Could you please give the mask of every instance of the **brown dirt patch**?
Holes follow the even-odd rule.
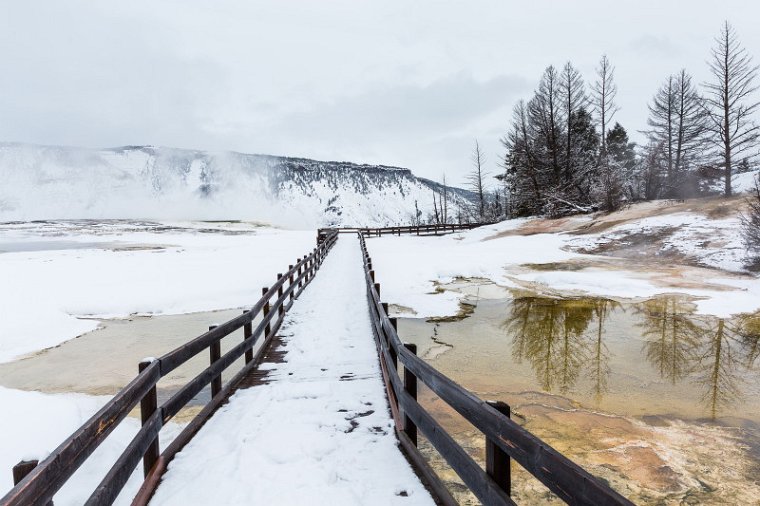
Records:
[[[746,198],[742,194],[728,198],[722,197],[712,197],[682,200],[665,200],[637,203],[612,213],[596,213],[589,215],[573,216],[553,219],[547,218],[539,218],[529,221],[519,228],[499,233],[484,239],[489,240],[509,236],[529,235],[564,232],[577,235],[594,234],[606,231],[620,225],[638,221],[644,218],[669,214],[690,212],[701,214],[710,219],[722,219],[739,213],[746,205]]]

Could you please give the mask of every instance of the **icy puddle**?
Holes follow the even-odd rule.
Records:
[[[98,320],[100,327],[94,331],[12,362],[0,364],[0,385],[10,388],[51,393],[65,393],[72,392],[96,395],[113,395],[136,376],[140,360],[147,357],[157,357],[178,347],[206,331],[210,325],[219,324],[239,315],[243,309],[235,309],[175,315],[138,316],[122,319]],[[161,380],[158,385],[159,402],[166,399],[209,365],[209,352],[202,352]],[[243,338],[241,329],[222,340],[222,354],[237,345]],[[187,415],[192,414],[209,400],[209,390],[207,386],[191,404]],[[242,357],[225,372],[225,376],[232,375],[243,366]]]
[[[638,303],[623,303],[601,298],[559,299],[525,296],[504,301],[481,300],[470,316],[459,321],[436,322],[413,319],[399,320],[401,338],[418,344],[420,355],[446,374],[484,398],[504,400],[512,406],[516,420],[636,502],[644,504],[760,504],[760,314],[724,319],[693,315],[693,306],[686,297],[661,297]],[[434,408],[443,424],[452,430],[472,453],[482,459],[484,454],[482,437],[458,415],[447,409],[426,390],[420,397]],[[541,485],[519,472],[515,477],[515,498],[532,504],[552,501]],[[461,490],[452,480],[452,489]],[[465,492],[458,492],[467,503]]]

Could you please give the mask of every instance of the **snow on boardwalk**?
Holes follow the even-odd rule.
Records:
[[[185,449],[176,456],[152,500],[151,505],[237,504],[426,505],[434,503],[397,447],[383,386],[369,319],[358,239],[343,235],[328,256],[321,269],[288,314],[280,332],[285,344],[285,363],[261,365],[270,369],[269,383],[238,391],[209,421]]]

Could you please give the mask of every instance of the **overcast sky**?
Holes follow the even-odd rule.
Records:
[[[572,61],[592,83],[598,58],[605,52],[615,66],[621,110],[616,118],[631,132],[645,128],[647,102],[667,75],[685,67],[700,82],[707,78],[705,60],[724,19],[731,21],[748,51],[760,59],[760,4],[756,1],[552,1],[546,0],[453,2],[409,0],[283,1],[226,0],[208,1],[6,1],[0,6],[0,140],[99,147],[139,144],[288,155],[404,166],[423,176],[439,179],[444,172],[451,181],[461,183],[468,169],[472,144],[477,137],[486,152],[493,173],[502,151],[499,141],[507,127],[515,101],[529,97],[546,65]]]

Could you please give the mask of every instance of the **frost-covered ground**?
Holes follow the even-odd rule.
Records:
[[[692,200],[683,203],[663,201],[635,205],[623,211],[606,215],[572,217],[560,220],[530,219],[512,220],[466,232],[440,237],[393,237],[373,238],[367,243],[385,300],[411,310],[421,317],[455,315],[464,296],[460,290],[444,290],[458,278],[484,278],[503,288],[525,288],[549,294],[588,294],[621,298],[642,298],[664,293],[677,293],[695,296],[699,313],[723,316],[760,309],[760,279],[744,270],[745,251],[741,243],[739,213],[743,205],[743,196],[731,199]]]
[[[286,354],[284,363],[262,365],[272,369],[268,383],[237,392],[228,404],[221,408],[171,464],[152,501],[153,505],[238,504],[319,504],[342,505],[433,504],[432,500],[398,449],[384,391],[367,309],[360,251],[356,237],[342,236],[318,274],[288,314],[281,332]]]
[[[123,317],[132,314],[173,314],[238,307],[251,304],[259,298],[262,287],[272,283],[276,275],[315,246],[315,233],[311,231],[285,231],[240,223],[224,224],[194,223],[176,224],[114,221],[102,223],[84,222],[22,223],[0,225],[0,279],[3,285],[0,291],[0,361],[7,361],[24,354],[55,345],[96,328],[97,322],[89,318]]]

